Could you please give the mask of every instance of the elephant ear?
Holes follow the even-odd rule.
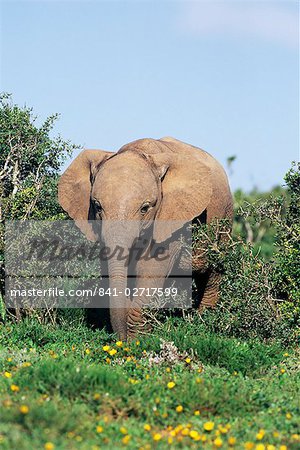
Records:
[[[58,200],[63,209],[73,218],[76,224],[89,240],[97,241],[97,236],[93,230],[92,223],[88,221],[93,219],[90,208],[90,196],[92,184],[92,178],[95,168],[106,159],[107,159],[114,154],[112,153],[100,150],[84,150],[78,155],[61,177],[58,184]]]
[[[199,215],[206,209],[210,202],[212,194],[212,180],[210,167],[206,162],[206,152],[171,138],[163,138],[162,140],[156,141],[161,150],[159,153],[152,154],[151,157],[162,179],[162,200],[160,208],[156,217],[154,228],[154,238],[156,242],[161,242],[167,239],[176,231]]]

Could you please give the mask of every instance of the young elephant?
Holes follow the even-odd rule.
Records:
[[[211,155],[200,149],[172,138],[166,137],[158,140],[150,139],[141,139],[125,145],[116,154],[100,150],[84,150],[72,163],[59,180],[59,201],[61,205],[88,238],[92,240],[100,239],[92,224],[87,220],[101,219],[101,237],[107,247],[114,248],[118,245],[129,252],[136,238],[152,223],[152,240],[157,243],[166,242],[177,230],[179,223],[187,223],[200,216],[207,224],[215,218],[232,220],[232,197],[225,172],[221,166]],[[142,307],[146,300],[140,295],[129,301],[125,294],[128,280],[126,264],[117,258],[111,258],[108,262],[108,271],[111,288],[118,292],[118,297],[110,297],[110,316],[113,329],[122,340],[134,335],[142,323]],[[168,247],[168,255],[162,260],[141,258],[136,264],[136,287],[151,287],[162,288],[172,266],[176,263],[178,247],[174,241]],[[201,302],[202,306],[214,306],[218,296],[219,275],[210,270],[207,274]],[[122,225],[112,231],[111,223],[122,224],[131,222],[138,225],[126,228]],[[200,267],[197,272],[203,272]],[[159,273],[159,277],[154,276]]]

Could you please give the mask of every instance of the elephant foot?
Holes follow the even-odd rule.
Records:
[[[219,297],[219,286],[221,279],[221,275],[218,273],[213,271],[209,275],[200,302],[198,309],[200,313],[203,312],[204,309],[208,307],[210,308],[215,307]]]

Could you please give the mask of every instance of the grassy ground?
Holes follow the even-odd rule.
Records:
[[[283,349],[279,344],[264,344],[257,341],[243,341],[211,334],[199,320],[170,319],[149,337],[127,344],[119,342],[103,331],[93,331],[82,325],[75,328],[44,326],[29,322],[8,326],[0,325],[0,448],[7,449],[113,449],[117,448],[144,449],[184,448],[282,450],[300,448],[300,402],[299,349]]]

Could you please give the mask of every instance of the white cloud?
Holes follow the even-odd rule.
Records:
[[[299,18],[298,5],[296,2],[264,1],[218,1],[211,0],[205,1],[186,1],[181,4],[182,8],[178,21],[178,25],[181,30],[194,35],[203,36],[213,35],[224,36],[246,37],[262,39],[267,41],[280,43],[290,47],[297,47],[299,42]]]

